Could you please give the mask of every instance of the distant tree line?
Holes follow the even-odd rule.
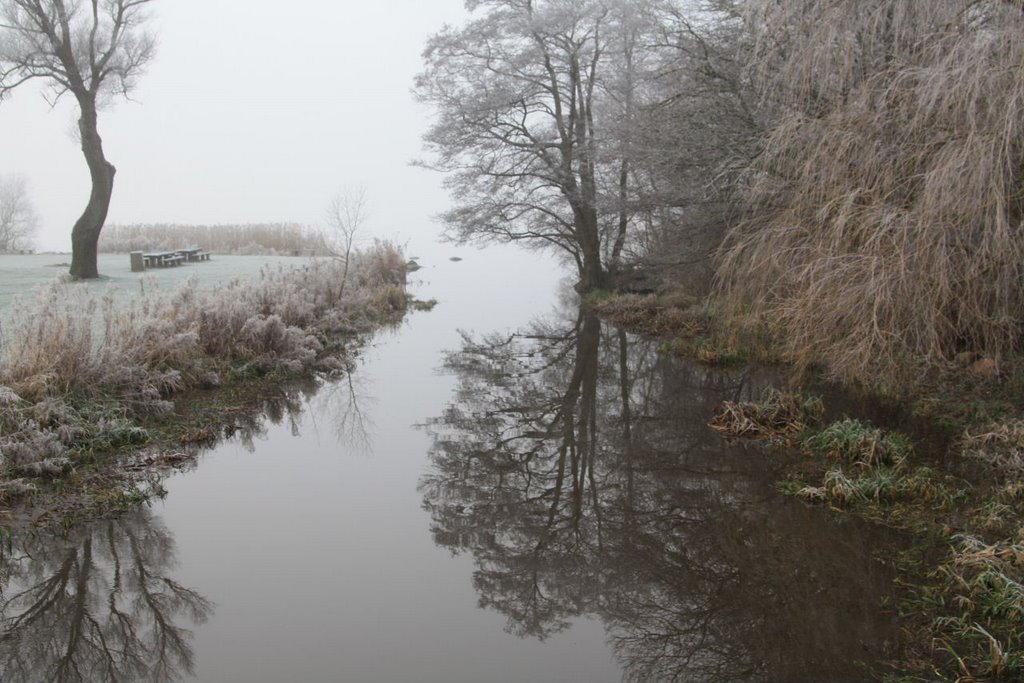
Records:
[[[104,253],[124,253],[132,251],[154,251],[171,250],[191,245],[199,246],[207,251],[226,254],[326,255],[328,251],[321,232],[296,223],[185,225],[175,224],[145,224],[111,225],[106,228],[99,243],[99,250]]]
[[[31,249],[38,225],[38,217],[28,193],[28,181],[21,175],[0,175],[0,253],[20,252]]]
[[[1024,332],[1024,11],[1016,0],[477,0],[466,25],[445,28],[429,41],[415,91],[436,113],[420,164],[446,172],[454,207],[442,216],[447,236],[458,241],[511,241],[558,251],[578,270],[580,290],[621,287],[624,273],[640,265],[654,287],[684,287],[706,297],[735,324],[767,330],[797,363],[823,363],[837,376],[876,383],[896,382],[901,369],[945,361],[966,350],[1001,358],[1020,350]]]

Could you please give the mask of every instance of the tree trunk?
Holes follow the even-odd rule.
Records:
[[[600,233],[598,226],[597,210],[592,206],[583,206],[575,205],[574,210],[574,226],[576,234],[576,239],[580,248],[580,280],[576,288],[578,292],[583,293],[602,288],[606,285],[606,276],[602,262]]]
[[[73,279],[86,279],[98,277],[97,257],[98,253],[98,240],[106,219],[113,188],[115,168],[106,160],[97,126],[97,115],[94,101],[79,100],[82,112],[79,121],[82,150],[89,168],[92,185],[90,199],[84,211],[73,227],[72,234],[72,259],[69,273]]]
[[[629,163],[625,156],[621,161],[619,177],[619,186],[618,229],[613,246],[608,268],[610,274],[613,280],[618,274],[629,224],[629,214],[627,209],[628,193]]]

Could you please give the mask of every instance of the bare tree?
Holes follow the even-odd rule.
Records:
[[[88,204],[72,229],[72,257],[70,275],[77,279],[98,277],[97,243],[106,218],[113,189],[115,167],[106,159],[98,129],[98,108],[109,95],[127,95],[154,53],[155,38],[143,30],[148,0],[0,0],[0,97],[27,81],[40,78],[49,86],[48,99],[53,103],[68,92],[75,98],[80,110],[79,127],[81,146],[90,172],[92,188]]]
[[[327,229],[323,235],[324,246],[328,253],[343,262],[342,282],[339,296],[343,295],[348,275],[350,262],[355,245],[356,235],[367,217],[367,199],[365,187],[344,189],[333,197],[326,212]]]
[[[469,8],[487,11],[461,29],[447,28],[432,38],[425,52],[426,70],[417,78],[416,89],[420,99],[435,106],[440,117],[424,139],[434,167],[451,173],[446,186],[452,189],[457,206],[443,216],[450,236],[459,240],[524,241],[534,246],[557,247],[578,265],[581,288],[599,287],[603,280],[597,194],[597,133],[594,116],[594,102],[604,49],[608,11],[602,3],[567,0],[529,0],[468,2]]]
[[[0,177],[0,252],[10,252],[29,248],[38,224],[37,215],[28,196],[28,183],[24,177],[16,175]]]
[[[669,0],[486,0],[466,4],[481,14],[461,29],[448,28],[432,38],[425,52],[426,70],[417,78],[416,91],[421,100],[434,106],[439,116],[425,138],[429,166],[450,173],[447,182],[457,205],[443,216],[448,236],[459,241],[520,241],[535,247],[555,247],[578,266],[581,290],[607,286],[632,251],[630,242],[646,218],[638,194],[645,152],[642,144],[654,136],[639,131],[653,119],[647,113],[665,93],[659,82],[678,69],[676,40],[671,35],[679,9]]]

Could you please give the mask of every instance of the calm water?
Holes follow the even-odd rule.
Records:
[[[774,493],[779,457],[724,442],[704,426],[717,400],[759,393],[763,384],[757,376],[709,372],[667,360],[652,347],[586,316],[559,287],[557,267],[532,254],[497,250],[464,253],[462,263],[427,259],[417,291],[442,302],[432,313],[414,315],[398,330],[378,335],[351,377],[328,386],[300,386],[267,398],[267,414],[201,457],[195,469],[168,479],[166,499],[123,519],[75,528],[67,537],[16,538],[3,547],[0,580],[3,592],[0,680],[408,681],[412,682],[688,680],[862,680],[858,662],[877,660],[895,627],[877,606],[892,578],[872,554],[891,552],[891,539]]]

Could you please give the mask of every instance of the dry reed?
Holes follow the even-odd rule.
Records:
[[[271,254],[292,255],[328,255],[322,233],[308,227],[293,223],[272,223],[267,224],[206,225],[151,224],[110,225],[103,229],[99,245],[100,252],[110,253],[125,253],[138,250],[146,251],[173,250],[192,244],[201,246],[208,251],[222,254],[259,255]]]
[[[809,425],[821,419],[824,409],[820,400],[815,397],[806,398],[795,394],[770,390],[761,401],[754,403],[740,403],[725,401],[717,409],[708,426],[725,436],[755,439],[772,439],[794,440],[797,436],[806,431]]]
[[[718,287],[738,319],[767,325],[797,364],[823,363],[833,376],[891,389],[914,378],[909,369],[943,361],[966,349],[999,358],[1020,349],[1024,327],[1024,235],[1021,224],[1024,195],[1024,13],[1011,3],[973,0],[757,1],[749,3],[750,25],[759,38],[754,70],[759,74],[765,111],[774,124],[748,177],[749,218],[729,234],[719,260]]]
[[[961,441],[962,452],[967,456],[985,463],[991,467],[1002,477],[1011,482],[1024,482],[1024,420],[1014,420],[999,424],[993,424],[977,432],[968,432]]]

